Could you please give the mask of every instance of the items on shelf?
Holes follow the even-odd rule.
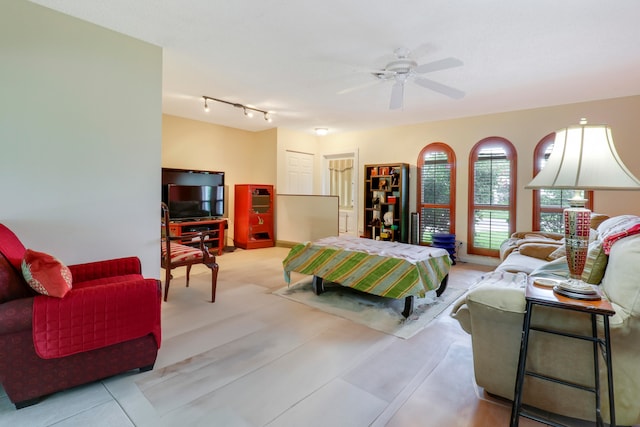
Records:
[[[365,173],[364,198],[365,204],[364,211],[365,227],[364,236],[372,239],[398,241],[407,243],[409,232],[408,191],[409,187],[409,165],[405,163],[395,163],[397,164],[365,165]]]

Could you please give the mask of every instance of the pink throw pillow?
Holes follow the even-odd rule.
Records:
[[[72,276],[69,268],[52,255],[27,249],[22,262],[22,271],[25,281],[37,292],[44,295],[62,298],[72,289]]]

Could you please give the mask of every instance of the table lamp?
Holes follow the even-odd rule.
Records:
[[[580,124],[556,131],[555,141],[549,158],[544,167],[525,188],[530,189],[576,189],[576,194],[569,202],[570,206],[564,210],[565,241],[568,267],[571,279],[580,281],[588,253],[591,212],[584,207],[586,201],[580,195],[579,190],[640,190],[640,182],[626,167],[616,151],[610,127],[606,125],[588,125],[586,119],[581,119]]]

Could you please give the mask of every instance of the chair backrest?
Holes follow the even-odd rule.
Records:
[[[26,249],[14,233],[4,225],[0,223],[0,251],[16,270],[21,271],[21,265]]]
[[[169,210],[168,205],[163,202],[161,204],[162,214],[161,241],[161,245],[165,247],[161,251],[163,265],[168,265],[171,258],[170,247],[170,229]]]
[[[35,293],[25,282],[22,274],[21,265],[26,249],[14,233],[4,225],[0,223],[0,304],[12,300],[33,296]]]

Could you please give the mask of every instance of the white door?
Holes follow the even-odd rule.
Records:
[[[303,153],[291,151],[287,151],[286,154],[287,176],[287,187],[284,193],[289,194],[294,194],[309,195],[313,194],[313,170],[314,158],[313,154]]]
[[[340,208],[339,213],[339,234],[345,234],[356,235],[357,223],[357,219],[355,211],[352,207],[351,209]]]

